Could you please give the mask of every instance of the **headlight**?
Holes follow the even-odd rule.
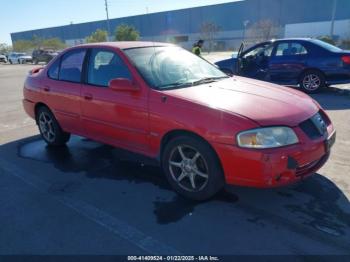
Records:
[[[246,131],[242,132],[237,135],[237,142],[240,147],[260,149],[281,147],[298,143],[299,141],[295,133],[291,128],[287,127],[270,127],[266,128],[260,128]]]

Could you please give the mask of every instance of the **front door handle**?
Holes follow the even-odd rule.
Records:
[[[50,91],[50,87],[48,86],[44,86],[43,90],[46,92],[49,92]]]
[[[92,94],[84,94],[84,99],[89,101],[93,99],[93,98]]]

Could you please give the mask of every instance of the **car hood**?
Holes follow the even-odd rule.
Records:
[[[307,119],[316,114],[319,109],[317,105],[308,95],[292,89],[269,83],[241,77],[234,77],[217,82],[188,88],[179,89],[164,91],[168,94],[178,98],[227,112],[240,115],[250,119],[262,126],[282,125],[291,126],[296,126]]]
[[[31,59],[32,57],[28,55],[23,55],[25,56],[20,56],[17,58],[26,59]]]

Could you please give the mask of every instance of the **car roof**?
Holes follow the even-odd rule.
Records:
[[[312,38],[285,38],[281,39],[273,39],[268,42],[276,42],[291,41],[307,41],[316,40]]]
[[[134,41],[133,41],[120,41],[116,42],[104,42],[98,43],[84,44],[76,46],[77,47],[92,47],[96,48],[97,47],[114,47],[120,49],[128,49],[137,48],[158,46],[174,46],[173,44],[157,42]]]

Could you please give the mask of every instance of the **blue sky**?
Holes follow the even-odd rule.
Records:
[[[1,9],[0,42],[11,44],[10,33],[55,26],[67,25],[71,22],[75,23],[86,22],[105,19],[105,13],[104,0],[36,0],[32,1],[28,0],[6,0],[1,3]],[[108,0],[110,18],[114,18],[140,14],[145,14],[148,7],[149,13],[199,6],[231,2],[236,0]]]

